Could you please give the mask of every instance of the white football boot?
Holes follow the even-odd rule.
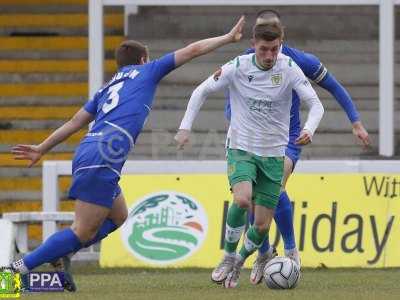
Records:
[[[225,254],[222,260],[218,266],[214,269],[211,276],[211,280],[216,283],[220,284],[225,280],[227,276],[231,271],[235,263],[236,255],[235,253],[231,254]]]
[[[243,259],[238,255],[232,269],[228,275],[227,276],[224,282],[224,287],[227,288],[234,288],[238,285],[239,281],[240,273],[242,267],[244,263]]]
[[[277,256],[277,252],[275,247],[271,246],[269,250],[264,254],[260,255],[259,253],[253,264],[253,266],[250,275],[250,282],[255,285],[259,284],[262,280],[265,266],[271,259]]]
[[[298,265],[300,271],[301,267],[301,262],[298,250],[296,249],[298,248],[293,248],[295,249],[286,250],[285,248],[285,256],[289,257],[290,258]]]

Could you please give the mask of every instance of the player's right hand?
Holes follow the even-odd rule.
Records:
[[[183,129],[179,129],[177,133],[174,138],[177,143],[177,150],[181,150],[184,149],[185,143],[186,145],[189,141],[190,131],[188,130]]]
[[[243,14],[236,24],[231,30],[228,34],[228,35],[231,39],[232,42],[238,42],[242,37],[242,32],[245,22],[245,17]]]
[[[41,159],[42,155],[41,151],[39,150],[39,146],[35,145],[18,145],[13,147],[11,151],[14,156],[15,161],[16,160],[29,160],[30,162],[28,166],[29,167],[33,166],[36,163]]]

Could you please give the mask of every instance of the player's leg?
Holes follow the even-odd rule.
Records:
[[[223,281],[232,268],[236,258],[236,249],[241,236],[245,228],[246,220],[246,213],[251,204],[252,190],[252,183],[256,176],[256,168],[251,155],[244,151],[238,150],[228,149],[228,177],[233,194],[233,202],[228,210],[226,224],[224,249],[225,253],[223,258],[219,265],[213,270],[211,277],[213,281],[219,283]]]
[[[88,247],[94,244],[108,236],[108,234],[114,231],[122,225],[125,221],[127,217],[128,212],[125,200],[121,192],[114,201],[111,210],[109,214],[99,229],[95,237],[89,241],[85,243],[84,247]],[[50,264],[59,272],[64,272],[65,276],[65,282],[64,286],[66,290],[71,291],[76,291],[76,285],[73,278],[71,270],[71,259],[75,252],[62,257],[55,261]]]
[[[80,200],[76,200],[75,209],[75,220],[72,227],[57,232],[52,235],[41,245],[22,259],[13,263],[13,267],[20,272],[24,274],[40,265],[54,261],[72,252],[76,252],[82,248],[83,244],[91,239],[96,235],[97,231],[109,213],[110,209],[96,204],[85,202]]]
[[[112,232],[121,226],[125,221],[127,217],[128,212],[124,196],[120,191],[118,195],[113,202],[113,205],[107,217],[102,224],[94,238],[85,243],[83,247],[88,247],[100,241],[106,237]]]
[[[293,211],[292,204],[288,195],[286,191],[286,185],[294,169],[296,163],[299,158],[300,154],[300,148],[296,147],[291,147],[290,144],[286,151],[285,164],[285,174],[283,182],[282,189],[279,202],[275,212],[275,216],[274,218],[278,229],[281,234],[284,243],[285,255],[291,258],[300,266],[300,260],[298,251],[296,247],[293,220]]]
[[[220,283],[225,280],[228,274],[231,270],[236,260],[236,249],[241,236],[245,228],[246,218],[246,212],[251,202],[252,183],[248,181],[243,181],[235,184],[232,189],[233,191],[233,196],[234,200],[228,210],[226,224],[225,238],[224,249],[225,253],[223,258],[219,265],[213,270],[211,278],[215,282]]]
[[[250,275],[250,282],[253,284],[258,284],[261,282],[263,275],[263,271],[266,264],[269,261],[273,258],[277,256],[277,252],[275,247],[274,246],[270,246],[268,237],[266,238],[259,249],[258,248],[258,253],[257,257],[254,262],[252,268]],[[249,224],[254,224],[254,218],[255,220],[254,211],[254,206],[253,209],[249,215]]]
[[[255,220],[253,225],[251,225],[245,235],[243,246],[241,247],[237,261],[234,267],[225,280],[225,287],[230,288],[237,286],[239,279],[240,269],[247,258],[259,248],[268,236],[267,236],[274,213],[275,208],[279,200],[279,195],[282,181],[284,161],[283,157],[270,157],[268,158],[256,158],[257,172],[256,184],[254,188],[255,216]]]

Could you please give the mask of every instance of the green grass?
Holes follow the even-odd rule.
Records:
[[[95,265],[76,265],[74,269],[74,276],[79,290],[75,293],[34,293],[23,295],[25,299],[107,299],[115,300],[120,299],[188,299],[192,300],[201,299],[216,299],[220,300],[227,299],[233,300],[246,299],[309,299],[313,300],[320,299],[328,300],[333,299],[357,300],[374,299],[400,299],[400,269],[306,269],[302,271],[302,275],[298,287],[292,290],[271,290],[262,284],[254,286],[249,283],[249,270],[242,271],[240,285],[234,290],[227,290],[210,282],[210,276],[211,270],[205,269],[132,269],[126,268],[102,269]]]

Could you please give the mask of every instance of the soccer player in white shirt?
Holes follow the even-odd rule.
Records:
[[[255,25],[253,32],[253,42],[256,54],[243,55],[226,64],[195,89],[190,99],[185,115],[175,138],[180,149],[189,141],[190,131],[194,120],[206,98],[209,94],[221,90],[229,89],[231,105],[231,121],[227,136],[227,148],[228,176],[234,200],[228,211],[225,238],[225,254],[221,262],[212,272],[212,280],[230,288],[236,287],[239,280],[240,270],[246,258],[259,248],[267,236],[279,197],[283,173],[285,150],[288,140],[290,112],[293,89],[297,92],[301,100],[305,102],[309,109],[308,118],[300,135],[295,143],[305,145],[311,142],[312,137],[322,117],[324,111],[321,103],[306,77],[292,59],[279,52],[282,43],[283,29],[279,24],[271,25]],[[238,242],[244,230],[246,221],[246,211],[254,204],[255,221],[245,234],[244,244],[237,255],[236,251]]]

